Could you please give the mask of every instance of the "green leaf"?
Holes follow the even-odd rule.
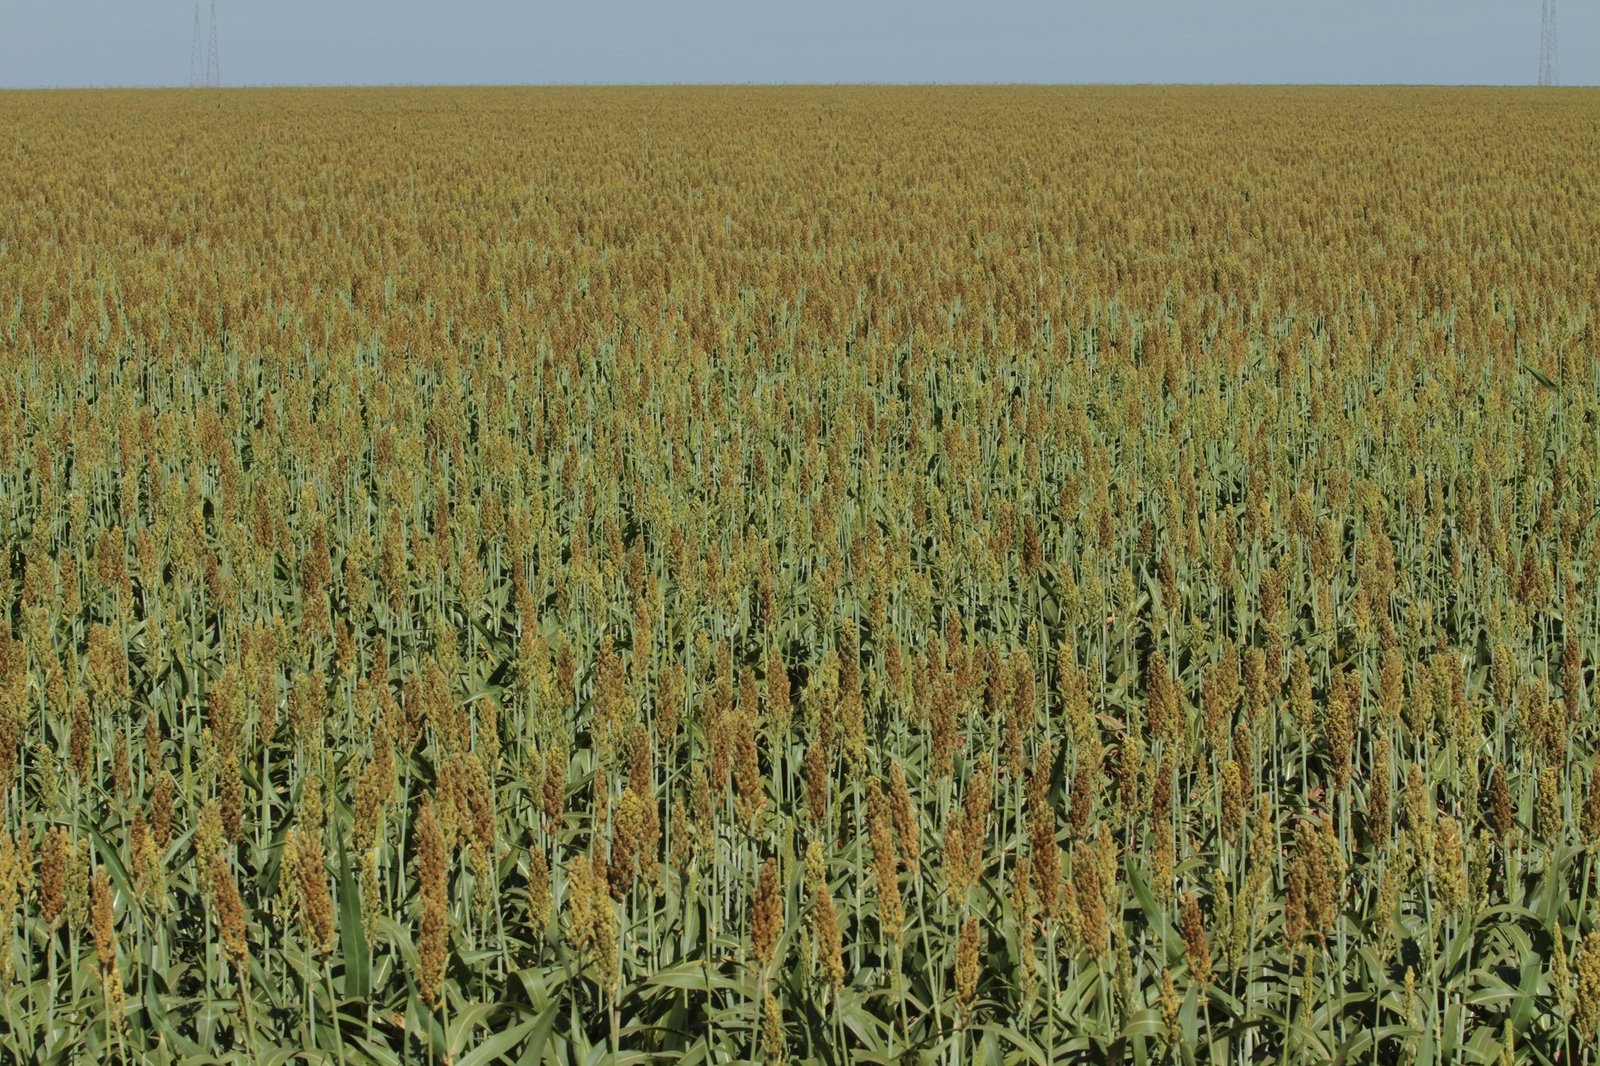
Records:
[[[370,998],[372,989],[369,957],[358,885],[353,873],[343,833],[336,833],[338,844],[339,875],[338,898],[340,917],[339,939],[343,963],[343,994],[349,999],[366,1000]]]
[[[528,1035],[528,1039],[519,1062],[531,1066],[542,1061],[545,1053],[545,1047],[548,1042],[561,1008],[560,1002],[556,1001],[547,1006],[534,1021]]]
[[[1528,362],[1524,361],[1519,363],[1520,368],[1528,373],[1538,382],[1546,388],[1559,392],[1559,386],[1546,374]]]
[[[456,1066],[477,1066],[497,1061],[525,1037],[533,1033],[540,1023],[541,1018],[533,1018],[522,1022],[510,1028],[500,1031],[456,1060]],[[546,1014],[555,1008],[548,1008]]]

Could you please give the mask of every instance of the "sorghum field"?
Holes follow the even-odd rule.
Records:
[[[1600,1021],[1600,359],[1600,93],[1576,90],[724,89],[0,93],[0,1060],[24,1062],[1022,1062],[1593,1062]]]

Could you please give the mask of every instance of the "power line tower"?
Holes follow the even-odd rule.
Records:
[[[1539,86],[1553,86],[1558,84],[1556,21],[1554,0],[1542,0],[1541,37],[1540,60],[1538,82]]]
[[[191,53],[190,86],[196,88],[204,85],[205,71],[203,64],[201,6],[201,0],[195,0],[193,32]]]
[[[216,57],[216,0],[211,0],[211,46],[206,50],[205,67],[205,83],[212,88],[219,88],[222,84],[222,68]],[[1550,0],[1543,1],[1550,4]]]

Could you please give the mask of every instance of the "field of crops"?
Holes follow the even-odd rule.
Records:
[[[752,89],[0,93],[0,1060],[24,1062],[524,1062],[1591,1061],[1600,1031],[1600,405],[1600,93],[1574,90]]]

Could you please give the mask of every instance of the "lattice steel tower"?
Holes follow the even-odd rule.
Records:
[[[1554,0],[1542,0],[1541,37],[1540,59],[1538,81],[1539,86],[1553,86],[1558,84],[1558,66],[1555,11]]]
[[[201,0],[195,0],[193,31],[191,54],[190,87],[200,87],[204,85],[205,69],[203,65],[202,24]]]
[[[217,88],[222,85],[222,68],[216,57],[216,0],[211,0],[211,46],[206,50],[205,63],[205,83],[212,88]],[[1543,0],[1548,4],[1550,0]]]

